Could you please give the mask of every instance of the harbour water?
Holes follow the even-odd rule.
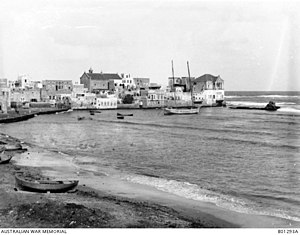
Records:
[[[236,110],[223,107],[217,108],[201,108],[199,115],[175,116],[164,116],[161,109],[147,110],[107,110],[92,116],[88,112],[80,111],[67,112],[62,114],[39,116],[27,121],[0,125],[0,132],[16,137],[29,144],[60,153],[61,158],[68,158],[80,168],[106,174],[114,174],[115,177],[135,183],[148,185],[160,190],[198,201],[207,201],[229,210],[253,214],[268,215],[300,221],[300,92],[226,92],[226,104],[254,105],[263,107],[271,100],[281,107],[277,112],[271,112],[259,110]],[[133,113],[133,117],[125,117],[124,121],[116,118],[116,112]],[[79,121],[77,117],[86,117]]]

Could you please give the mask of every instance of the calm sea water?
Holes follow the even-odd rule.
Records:
[[[228,104],[245,104],[263,106],[271,100],[275,101],[282,108],[275,112],[271,112],[256,110],[235,110],[227,108],[202,108],[199,115],[177,116],[164,116],[162,110],[111,110],[90,116],[88,112],[77,111],[54,115],[39,116],[24,122],[1,125],[0,131],[19,138],[27,143],[64,153],[61,157],[68,157],[81,168],[96,171],[105,171],[109,169],[114,169],[114,176],[133,182],[152,186],[160,190],[172,193],[187,198],[214,203],[221,207],[236,211],[252,214],[270,215],[300,221],[300,92],[226,92],[226,100]],[[116,119],[116,112],[133,113],[134,117],[127,117],[123,120]],[[77,116],[86,116],[86,120],[78,121]]]

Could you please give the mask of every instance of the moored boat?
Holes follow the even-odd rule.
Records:
[[[191,94],[192,105],[187,107],[168,107],[164,109],[164,115],[181,115],[198,114],[200,110],[200,108],[202,106],[195,106],[194,103],[193,94],[192,92],[193,88],[191,82],[190,75],[189,64],[187,61],[187,66],[189,79],[191,86],[190,90]],[[172,71],[173,81],[174,79],[174,75],[173,60],[172,62]]]
[[[37,192],[55,192],[53,193],[65,192],[73,189],[77,186],[79,181],[77,180],[58,181],[54,180],[36,180],[22,175],[17,173],[15,176],[16,184],[16,186],[22,190]]]
[[[101,113],[101,111],[99,110],[89,110],[90,114],[91,115],[95,115],[95,113]]]
[[[164,115],[183,115],[194,114],[198,114],[200,110],[200,107],[191,107],[183,108],[175,107],[177,108],[169,107],[164,109]]]
[[[125,114],[117,113],[117,116],[133,116],[133,114]]]

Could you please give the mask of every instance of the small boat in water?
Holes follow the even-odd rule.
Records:
[[[200,107],[186,107],[188,108],[181,107],[183,108],[179,107],[173,108],[174,107],[169,107],[164,109],[164,115],[181,115],[194,114],[198,114],[200,109]]]
[[[101,113],[101,111],[99,110],[90,110],[89,113],[90,111],[90,115],[95,115],[95,113]]]
[[[117,116],[117,119],[124,119],[124,116],[119,116],[121,115]]]
[[[117,113],[117,116],[133,116],[133,114],[125,114]]]
[[[15,176],[16,184],[16,186],[22,190],[37,192],[54,192],[52,193],[66,192],[73,189],[77,186],[79,181],[77,180],[64,181],[46,180],[37,180],[27,177],[17,173]]]
[[[12,156],[11,155],[7,155],[2,152],[0,155],[0,164],[5,164],[9,163],[10,159],[11,161]]]

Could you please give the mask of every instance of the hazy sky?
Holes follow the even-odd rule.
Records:
[[[197,77],[205,74],[220,75],[225,81],[225,90],[300,90],[300,62],[299,55],[300,33],[300,17],[296,15],[300,10],[300,1],[236,1],[165,1],[111,1],[89,0],[0,0],[0,76],[13,80],[20,74],[29,74],[33,80],[54,79],[67,79],[78,81],[83,72],[92,67],[94,72],[129,73],[134,77],[150,77],[152,82],[166,84],[171,73],[171,60],[174,61],[175,76],[187,76],[186,60],[190,63],[191,76]]]

